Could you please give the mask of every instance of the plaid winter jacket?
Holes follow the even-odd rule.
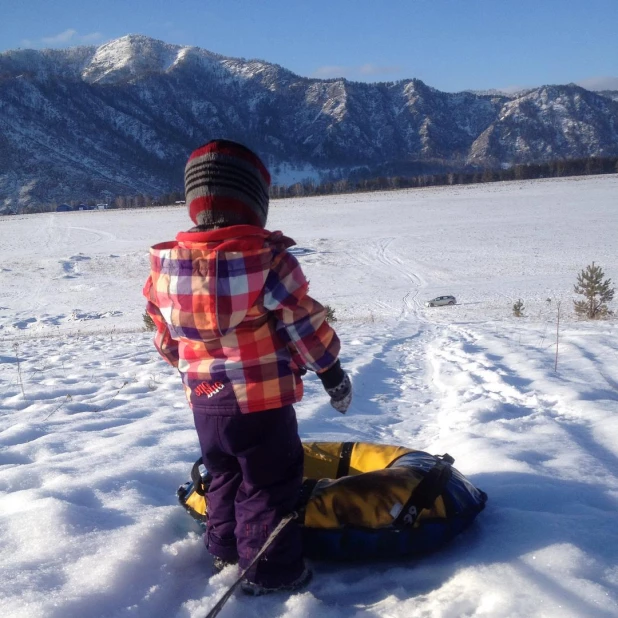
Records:
[[[295,243],[278,232],[271,233],[257,226],[242,225],[206,232],[181,232],[174,241],[158,244],[150,249],[151,273],[142,291],[148,300],[147,311],[156,325],[155,345],[162,357],[180,370],[188,401],[193,408],[224,415],[253,412],[276,408],[300,401],[303,391],[301,377],[304,368],[319,372],[326,370],[336,362],[340,347],[338,336],[326,321],[324,308],[307,294],[308,284],[295,257],[286,250]]]

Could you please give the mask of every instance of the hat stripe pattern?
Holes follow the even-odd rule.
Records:
[[[225,140],[215,140],[196,150],[190,157],[185,170],[185,193],[190,215],[196,224],[219,226],[243,223],[255,223],[265,227],[268,210],[270,175],[258,157],[244,146]]]
[[[234,165],[227,164],[222,161],[211,161],[194,166],[190,173],[185,176],[186,192],[198,191],[203,196],[218,194],[218,187],[225,187],[246,193],[248,199],[252,200],[256,206],[264,210],[264,205],[268,200],[268,194],[264,183],[258,184],[255,177]],[[205,189],[200,192],[201,186]]]

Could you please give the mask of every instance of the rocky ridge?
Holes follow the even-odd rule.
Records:
[[[189,151],[207,140],[222,136],[241,141],[256,149],[272,169],[275,182],[286,184],[305,178],[321,179],[350,173],[412,173],[471,167],[493,167],[556,159],[618,155],[618,103],[610,93],[595,93],[574,85],[545,86],[513,95],[440,92],[416,79],[370,84],[337,79],[323,80],[305,78],[268,62],[225,57],[199,48],[172,45],[143,36],[129,35],[97,47],[81,47],[65,50],[19,50],[0,53],[0,209],[14,212],[27,205],[58,202],[73,198],[107,199],[116,194],[145,193],[154,195],[182,187],[183,166]]]

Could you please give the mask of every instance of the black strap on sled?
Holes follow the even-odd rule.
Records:
[[[422,509],[431,509],[436,500],[443,492],[452,475],[452,471],[451,464],[455,461],[450,455],[446,454],[439,458],[436,464],[429,470],[421,481],[414,490],[393,523],[396,526],[413,525]]]
[[[191,470],[191,477],[196,493],[201,496],[205,496],[205,488],[202,476],[198,468],[203,464],[203,459],[200,457],[194,464]]]
[[[339,462],[335,478],[338,479],[348,475],[349,473],[352,452],[355,442],[343,442]]]
[[[318,484],[318,479],[306,478],[303,482],[300,489],[299,498],[296,504],[295,511],[298,513],[299,523],[303,525],[307,506],[317,482]]]

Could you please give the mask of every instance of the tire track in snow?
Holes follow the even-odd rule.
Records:
[[[376,239],[367,239],[362,251],[355,251],[350,253],[351,259],[367,268],[377,271],[377,275],[387,288],[387,292],[395,291],[399,288],[407,288],[400,298],[398,306],[391,302],[375,299],[374,303],[381,308],[388,307],[399,310],[398,316],[401,320],[411,314],[415,314],[423,306],[417,299],[420,290],[425,284],[423,278],[409,269],[404,262],[392,248],[394,242],[399,239],[395,237],[385,237]]]
[[[420,289],[424,284],[423,279],[418,275],[407,268],[401,258],[392,251],[391,247],[396,239],[395,237],[387,237],[379,240],[376,252],[376,257],[379,263],[396,272],[412,284],[413,289],[406,292],[402,298],[402,304],[399,319],[403,319],[411,313],[416,313],[421,306],[421,304],[417,299]]]
[[[117,235],[101,230],[96,230],[92,228],[76,226],[69,226],[67,229],[70,236],[72,231],[85,232],[94,236],[95,237],[91,244],[95,244],[102,240],[108,241],[109,240],[117,240]]]

